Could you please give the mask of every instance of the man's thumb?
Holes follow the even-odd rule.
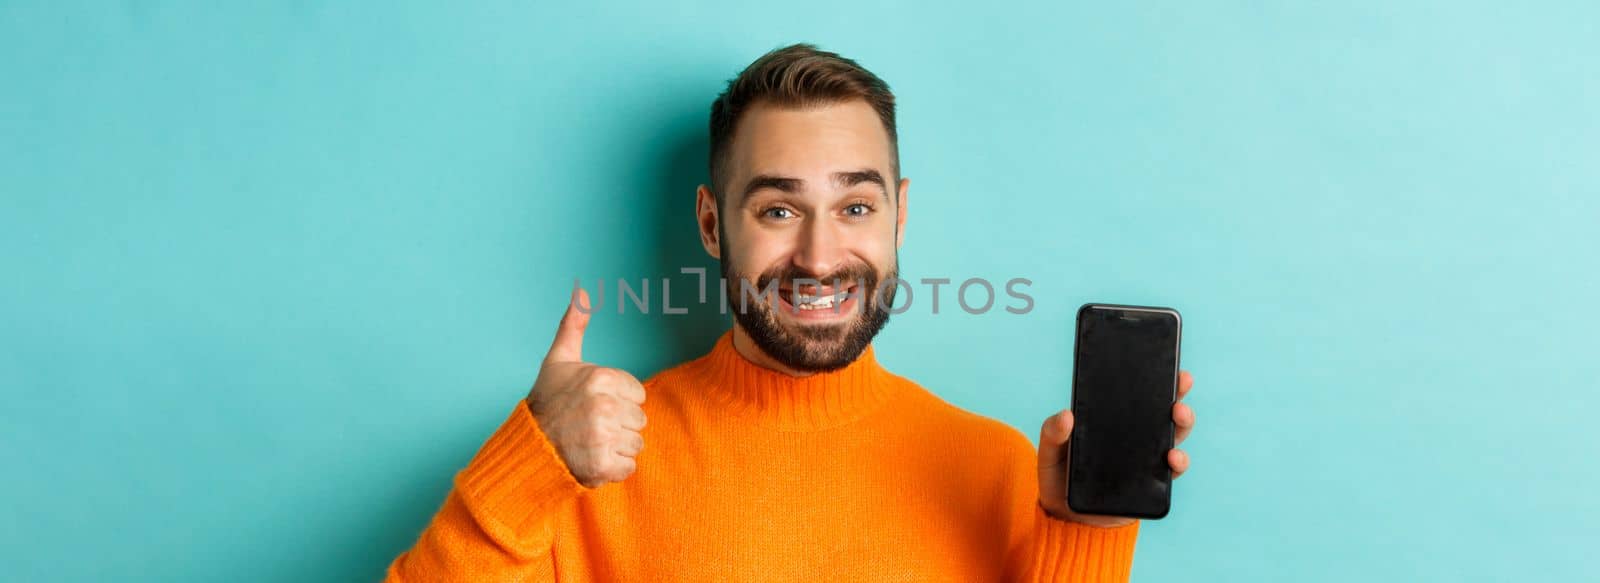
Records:
[[[583,338],[592,310],[587,292],[581,287],[575,287],[566,311],[561,320],[554,340],[545,360],[547,362],[577,362],[582,360],[582,350]]]
[[[1064,410],[1046,419],[1042,427],[1039,442],[1039,464],[1042,469],[1054,468],[1066,462],[1066,445],[1070,437],[1074,423],[1074,419],[1070,410]]]

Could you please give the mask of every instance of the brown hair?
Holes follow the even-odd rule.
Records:
[[[809,43],[799,43],[772,50],[753,62],[734,78],[712,104],[710,122],[710,170],[711,185],[719,206],[724,202],[727,176],[726,164],[729,146],[743,111],[759,103],[799,108],[863,99],[876,111],[889,137],[892,181],[890,189],[900,180],[894,96],[885,82],[852,60],[832,52],[824,51]]]

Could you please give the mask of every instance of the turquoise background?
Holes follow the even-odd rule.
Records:
[[[1063,4],[814,2],[757,7],[746,3],[281,3],[252,7],[204,4],[0,2],[0,399],[0,562],[9,581],[373,581],[429,520],[459,470],[530,386],[573,279],[666,277],[682,266],[712,267],[693,234],[693,189],[704,177],[707,108],[723,82],[766,49],[807,40],[862,61],[899,93],[904,172],[914,179],[903,276],[1034,280],[1035,310],[1024,316],[917,308],[895,318],[877,342],[883,362],[960,406],[1002,419],[1035,438],[1040,420],[1067,403],[1073,313],[1086,300],[1171,305],[1186,315],[1184,366],[1197,376],[1193,471],[1178,481],[1171,517],[1144,525],[1133,574],[1141,581],[1550,581],[1600,578],[1600,466],[1595,429],[1600,230],[1600,9],[1593,3],[1456,2]],[[702,309],[687,316],[601,314],[593,320],[586,356],[643,375],[702,353],[726,323]]]

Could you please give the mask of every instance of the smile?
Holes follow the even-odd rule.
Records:
[[[780,301],[792,311],[809,312],[832,309],[836,307],[843,307],[850,298],[857,286],[853,284],[839,290],[834,290],[830,288],[813,289],[802,291],[798,295],[790,288],[779,288]]]

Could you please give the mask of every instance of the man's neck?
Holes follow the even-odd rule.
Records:
[[[768,355],[758,346],[742,326],[735,322],[734,326],[732,344],[736,351],[742,356],[758,366],[796,377],[804,377],[809,376],[813,373],[796,370],[785,365]]]

